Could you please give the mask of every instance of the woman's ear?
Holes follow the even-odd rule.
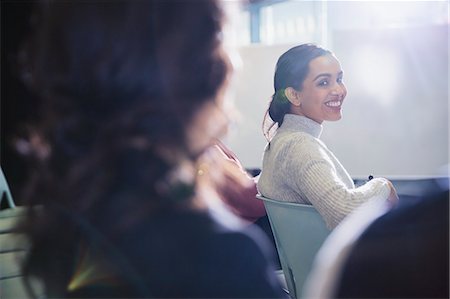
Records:
[[[285,95],[290,102],[295,106],[300,106],[301,103],[299,93],[298,91],[291,87],[289,87],[285,89]]]

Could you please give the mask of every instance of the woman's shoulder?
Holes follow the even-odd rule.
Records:
[[[182,297],[197,298],[213,298],[217,297],[238,298],[254,297],[259,298],[282,297],[280,285],[275,281],[270,260],[270,249],[267,242],[263,237],[263,233],[252,227],[230,228],[218,224],[206,212],[196,211],[170,212],[164,217],[152,217],[129,229],[111,251],[118,253],[111,262],[115,269],[120,270],[116,279],[123,288],[108,286],[100,288],[96,283],[72,295],[86,295],[113,294],[126,297],[149,293],[156,297],[178,298]]]
[[[154,247],[155,242],[160,242],[165,244],[164,253],[168,253],[171,248],[174,252],[182,247],[185,254],[203,251],[207,248],[219,248],[221,253],[226,254],[232,253],[234,248],[238,248],[241,252],[245,249],[253,251],[259,248],[264,252],[267,250],[268,244],[264,234],[251,226],[245,225],[234,227],[226,226],[218,222],[205,211],[188,211],[173,213],[165,217],[149,219],[142,223],[134,229],[128,232],[122,243],[126,246],[132,247],[138,241],[141,245],[143,255],[158,249]]]
[[[226,230],[214,235],[211,241],[216,250],[209,256],[212,267],[221,269],[223,277],[231,277],[239,274],[240,280],[239,282],[231,280],[232,284],[227,287],[236,289],[230,295],[234,296],[267,298],[272,297],[283,297],[283,293],[274,271],[276,252],[266,236],[259,228],[254,225],[250,225],[238,230]],[[224,285],[228,284],[224,281]]]
[[[290,155],[297,157],[301,156],[306,155],[311,158],[321,154],[322,148],[326,146],[318,139],[309,134],[304,132],[294,131],[282,131],[274,137],[270,144],[270,148],[274,148],[276,152],[282,153],[283,159],[285,159]]]
[[[147,229],[140,230],[146,234],[141,239],[139,252],[136,256],[140,268],[153,288],[158,289],[157,296],[212,297],[220,296],[231,297],[278,297],[280,289],[278,284],[272,283],[273,278],[267,270],[273,268],[273,251],[262,232],[251,226],[243,226],[239,228],[229,228],[218,223],[206,213],[188,213],[174,221],[175,226],[165,222],[166,227],[152,232]],[[185,289],[181,292],[158,290],[164,283],[175,285],[185,284]],[[173,269],[169,278],[148,269],[160,269],[167,268]],[[164,244],[163,248],[157,244]]]
[[[288,146],[309,145],[318,145],[320,144],[320,140],[319,140],[313,136],[305,132],[299,131],[284,130],[280,130],[274,137],[272,141]]]
[[[241,244],[236,248],[239,248],[239,252],[245,252],[245,250],[255,253],[255,250],[259,251],[262,255],[266,257],[271,258],[274,253],[273,247],[269,241],[266,234],[263,233],[257,226],[245,224],[245,225],[237,229],[223,228],[216,232],[215,235],[216,240],[221,243],[230,243],[234,247],[236,247],[235,244]]]
[[[169,218],[154,221],[150,220],[138,228],[139,234],[144,234],[147,240],[165,238],[166,249],[171,247],[176,248],[183,246],[184,253],[205,251],[210,253],[207,255],[238,255],[246,250],[255,252],[259,249],[266,250],[267,243],[265,239],[265,235],[256,228],[242,221],[230,223],[229,226],[225,221],[219,221],[206,210],[204,211],[186,211],[182,213],[175,213]],[[150,241],[150,246],[154,242]]]

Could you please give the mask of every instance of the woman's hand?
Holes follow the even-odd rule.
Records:
[[[390,202],[392,206],[394,206],[398,203],[399,199],[395,188],[391,181],[388,181],[388,184],[390,188],[390,194],[388,198],[388,202]]]
[[[210,184],[214,187],[220,198],[231,210],[236,215],[244,219],[252,222],[265,215],[264,203],[256,198],[257,191],[255,181],[248,175],[235,154],[219,141],[209,148],[202,156],[200,162],[200,168],[199,173],[202,180],[209,180]]]

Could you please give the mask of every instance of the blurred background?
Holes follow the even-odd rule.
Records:
[[[369,174],[403,179],[426,178],[448,175],[449,147],[449,1],[343,1],[255,0],[239,6],[234,15],[231,39],[240,57],[240,63],[232,91],[240,116],[234,124],[226,142],[236,153],[246,168],[261,168],[262,155],[266,142],[261,129],[264,114],[273,91],[273,77],[276,61],[281,54],[293,46],[308,42],[314,42],[332,50],[340,61],[344,71],[344,81],[349,89],[343,108],[343,118],[337,122],[324,122],[322,138],[355,179],[367,178]],[[226,1],[228,6],[238,5],[236,1]]]

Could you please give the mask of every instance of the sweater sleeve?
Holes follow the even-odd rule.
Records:
[[[361,204],[370,200],[385,200],[388,198],[390,191],[387,180],[382,178],[376,178],[357,188],[350,188],[344,184],[339,177],[335,166],[328,155],[318,144],[304,140],[304,142],[297,142],[293,144],[286,161],[286,167],[290,170],[285,173],[290,175],[285,178],[288,185],[305,197],[311,204],[315,206],[324,219],[329,228],[333,228],[339,224],[343,218]]]

